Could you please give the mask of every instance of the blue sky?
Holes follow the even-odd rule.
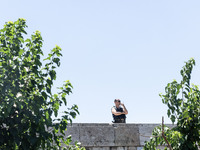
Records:
[[[200,65],[200,1],[172,0],[163,1],[157,0],[76,0],[59,0],[55,1],[51,0],[45,1],[6,0],[1,2],[0,17],[0,27],[1,29],[6,21],[15,21],[19,18],[24,18],[27,20],[29,37],[36,30],[41,31],[44,41],[43,51],[47,55],[56,44],[62,48],[63,58],[62,56],[61,66],[57,71],[57,80],[54,87],[62,85],[64,80],[70,80],[74,87],[72,95],[68,96],[68,105],[77,104],[79,107],[80,114],[73,122],[104,123],[110,123],[112,119],[111,112],[111,107],[114,105],[113,100],[117,98],[121,99],[125,104],[129,112],[127,119],[127,123],[160,123],[163,115],[167,123],[171,123],[166,114],[167,107],[162,102],[159,93],[164,93],[164,88],[166,84],[174,79],[180,80],[180,76],[179,72],[184,64],[189,58],[194,57],[197,64],[193,71],[192,82],[199,85]],[[64,111],[66,107],[62,107],[60,112]]]

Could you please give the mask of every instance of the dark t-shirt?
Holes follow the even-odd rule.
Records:
[[[112,113],[113,117],[114,120],[119,119],[123,119],[121,118],[125,119],[127,117],[125,116],[127,115],[123,114],[117,116],[113,114]],[[116,106],[113,106],[113,107],[116,111],[117,112],[123,112],[123,109],[120,105],[118,109]]]

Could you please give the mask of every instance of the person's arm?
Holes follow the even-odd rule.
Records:
[[[124,112],[117,112],[113,107],[112,109],[112,114],[116,115],[114,116],[118,116],[121,115],[126,113]]]
[[[123,103],[119,104],[123,107],[124,114],[127,115],[128,113],[128,111]]]

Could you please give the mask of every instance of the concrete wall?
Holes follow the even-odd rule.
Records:
[[[72,135],[72,140],[73,142],[77,141],[81,142],[82,146],[86,147],[87,150],[141,150],[144,145],[144,142],[150,138],[146,136],[151,136],[153,128],[159,125],[160,124],[106,124],[84,123],[75,123],[70,126],[69,126],[67,131],[66,132],[66,136],[71,135]]]

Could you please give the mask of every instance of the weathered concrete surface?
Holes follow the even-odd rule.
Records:
[[[150,138],[149,138],[152,134],[153,129],[157,126],[159,126],[159,124],[138,124],[139,130],[140,145],[143,146],[145,141],[149,141]]]
[[[102,127],[94,126],[84,126],[80,128],[80,140],[82,144],[82,145],[87,146],[114,146],[114,128],[111,126],[100,126]]]
[[[151,136],[152,132],[152,131],[155,127],[159,125],[160,124],[106,124],[100,123],[102,124],[92,123],[75,123],[71,125],[67,128],[66,134],[66,138],[68,135],[72,135],[72,139],[73,143],[76,141],[80,141],[82,146],[86,147],[87,150],[142,150],[143,145],[144,147],[144,142],[149,140],[149,136]]]
[[[72,136],[72,143],[75,143],[76,141],[80,141],[80,129],[79,124],[73,124],[72,126],[68,126],[67,131],[65,131],[65,133],[66,137],[70,135]]]
[[[134,124],[136,125],[128,124],[113,124],[114,130],[115,128],[115,133],[114,137],[115,141],[114,145],[117,146],[136,146],[140,145],[139,132],[139,130],[138,125]]]

